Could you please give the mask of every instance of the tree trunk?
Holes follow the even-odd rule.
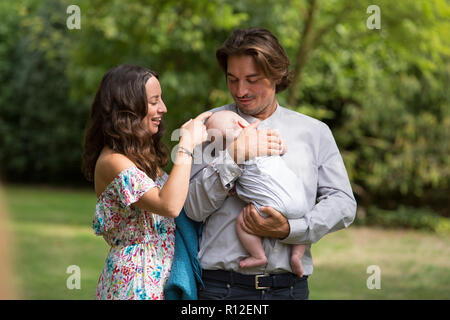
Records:
[[[315,16],[318,10],[318,6],[316,0],[308,0],[309,4],[305,22],[305,26],[300,40],[299,49],[296,58],[296,64],[294,68],[294,73],[291,85],[288,94],[288,105],[294,108],[297,104],[297,95],[300,85],[302,72],[306,64],[309,53],[320,44],[321,40],[326,33],[331,30],[350,12],[352,7],[356,6],[353,2],[342,7],[340,11],[336,13],[333,20],[328,24],[320,26],[317,30],[313,30]]]
[[[305,65],[308,54],[311,49],[312,39],[312,29],[314,21],[314,17],[317,9],[317,5],[316,0],[309,0],[309,6],[306,19],[305,24],[300,41],[299,49],[296,58],[296,64],[294,69],[294,73],[288,96],[288,104],[292,107],[296,106],[297,100],[297,91],[298,91],[301,78],[301,74]]]

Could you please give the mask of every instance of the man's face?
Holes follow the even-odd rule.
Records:
[[[270,116],[276,109],[275,88],[275,82],[267,78],[256,63],[251,55],[241,55],[239,56],[229,56],[227,63],[227,84],[230,92],[240,111],[257,118],[263,120]]]

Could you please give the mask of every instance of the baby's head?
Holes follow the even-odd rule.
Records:
[[[244,127],[250,124],[235,112],[226,110],[222,110],[214,113],[209,117],[205,124],[207,130],[209,135],[213,141],[221,136],[223,138],[224,148],[229,143],[233,141],[238,137],[242,130],[242,126],[238,123],[240,122]]]

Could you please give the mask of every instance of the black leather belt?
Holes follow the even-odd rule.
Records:
[[[202,277],[205,279],[214,280],[224,282],[231,284],[236,284],[249,287],[252,287],[258,290],[266,289],[271,288],[284,288],[293,286],[296,282],[306,280],[309,276],[304,276],[301,278],[296,275],[292,273],[272,274],[246,275],[232,271],[218,270],[202,270]]]

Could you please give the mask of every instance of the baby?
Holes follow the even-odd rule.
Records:
[[[283,214],[287,218],[301,218],[307,210],[304,187],[302,182],[293,171],[289,169],[283,159],[279,156],[265,156],[246,161],[240,166],[244,169],[242,174],[238,179],[235,185],[236,189],[236,195],[245,202],[253,204],[261,216],[265,216],[258,208],[266,206],[271,207]],[[238,123],[239,121],[246,126],[250,124],[235,112],[224,110],[213,113],[205,124],[209,134],[217,138],[223,137],[223,149],[227,148],[225,143],[230,143],[239,136],[242,128]],[[247,233],[241,228],[241,224],[243,212],[239,213],[236,225],[238,237],[250,256],[240,261],[240,267],[244,268],[260,266],[268,262],[260,238]],[[304,274],[301,260],[305,250],[305,245],[292,245],[292,250],[290,262],[293,273],[300,277]]]

